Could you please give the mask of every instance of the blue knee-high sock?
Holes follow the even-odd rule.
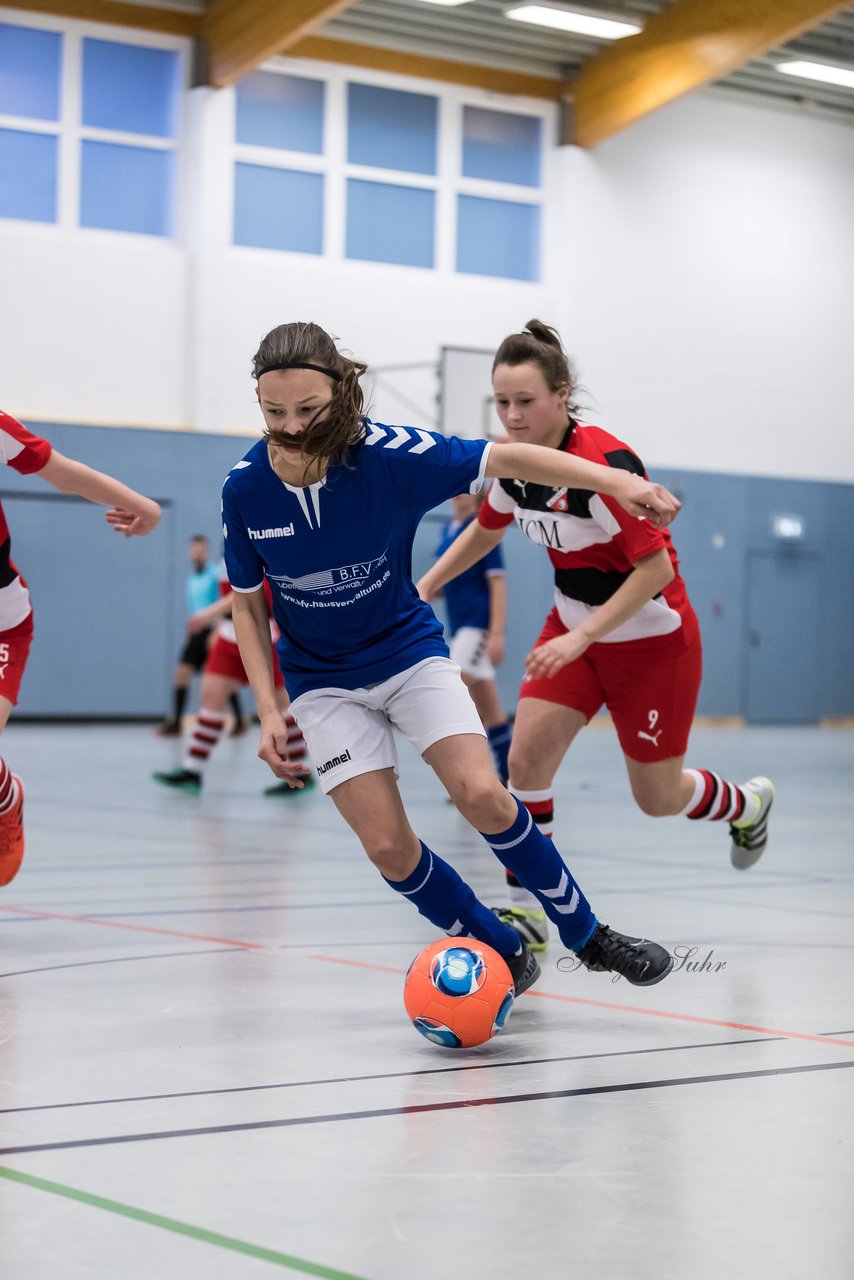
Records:
[[[451,866],[421,842],[421,859],[412,874],[403,881],[391,881],[384,877],[391,888],[409,899],[421,914],[445,933],[454,936],[471,936],[491,946],[503,956],[515,954],[520,950],[519,936],[513,929],[502,923],[494,913],[479,901],[473,891]]]
[[[506,831],[493,834],[481,833],[499,859],[521,884],[536,896],[548,916],[557,926],[562,941],[570,950],[579,951],[589,939],[598,922],[590,906],[553,843],[540,832],[527,809],[513,796],[518,808],[516,820]]]
[[[487,729],[487,737],[497,774],[504,785],[508,783],[509,773],[508,759],[511,740],[511,727],[508,722]]]

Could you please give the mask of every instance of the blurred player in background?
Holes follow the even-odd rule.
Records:
[[[180,736],[182,721],[193,677],[203,671],[213,633],[213,624],[206,626],[190,626],[191,622],[205,609],[220,599],[219,574],[217,567],[209,558],[209,541],[204,535],[196,534],[189,540],[189,555],[192,568],[186,580],[186,593],[188,617],[187,638],[179,658],[173,681],[172,702],[172,714],[163,721],[158,730],[160,736]],[[232,736],[240,736],[247,728],[240,703],[239,694],[235,691],[229,700],[234,718],[231,732]]]
[[[497,548],[457,577],[445,583],[443,593],[450,639],[450,658],[459,665],[463,681],[469,689],[484,728],[499,778],[506,786],[508,779],[508,757],[511,735],[509,718],[503,709],[495,678],[495,668],[503,662],[507,599],[506,577],[502,549]],[[444,524],[435,554],[438,558],[446,551],[475,518],[486,492],[479,494],[464,493],[453,497],[454,518]]]

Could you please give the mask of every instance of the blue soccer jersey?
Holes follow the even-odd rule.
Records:
[[[490,595],[488,578],[491,573],[504,573],[503,551],[500,545],[496,545],[479,561],[445,584],[443,592],[447,616],[449,633],[453,636],[462,627],[472,627],[487,630],[490,622]],[[472,516],[463,521],[450,520],[443,528],[441,538],[435,553],[438,558],[448,549],[476,517]]]
[[[348,465],[332,465],[321,482],[298,488],[281,481],[270,464],[266,439],[259,440],[230,472],[223,487],[223,526],[226,567],[235,592],[258,590],[266,574],[272,590],[274,616],[281,633],[277,648],[288,692],[293,699],[310,690],[324,687],[357,688],[382,681],[426,658],[449,654],[433,610],[419,598],[411,578],[411,550],[421,516],[466,489],[476,493],[482,485],[490,444],[483,440],[465,440],[420,430],[367,422],[362,440],[352,452]]]

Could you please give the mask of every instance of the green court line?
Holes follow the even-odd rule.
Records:
[[[12,1169],[0,1165],[0,1177],[18,1183],[72,1200],[203,1242],[326,1280],[365,1280],[360,1277],[276,1251],[185,1223]]]

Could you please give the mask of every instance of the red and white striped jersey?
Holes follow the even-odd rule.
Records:
[[[19,422],[0,410],[0,461],[22,474],[31,474],[41,471],[50,459],[52,448],[49,442],[32,434]],[[11,559],[10,536],[5,514],[0,502],[0,633],[21,624],[31,611],[31,601],[26,585]]]
[[[612,498],[586,490],[554,488],[504,478],[494,483],[480,509],[478,519],[485,528],[500,529],[515,521],[528,539],[546,548],[554,569],[555,605],[564,625],[572,630],[615,593],[639,560],[665,547],[676,575],[670,584],[626,621],[603,637],[603,643],[616,643],[669,634],[683,628],[687,639],[693,638],[697,624],[679,571],[678,560],[668,532],[656,529],[648,520],[631,516]],[[571,422],[559,448],[573,456],[646,476],[643,464],[628,446],[597,426]]]

